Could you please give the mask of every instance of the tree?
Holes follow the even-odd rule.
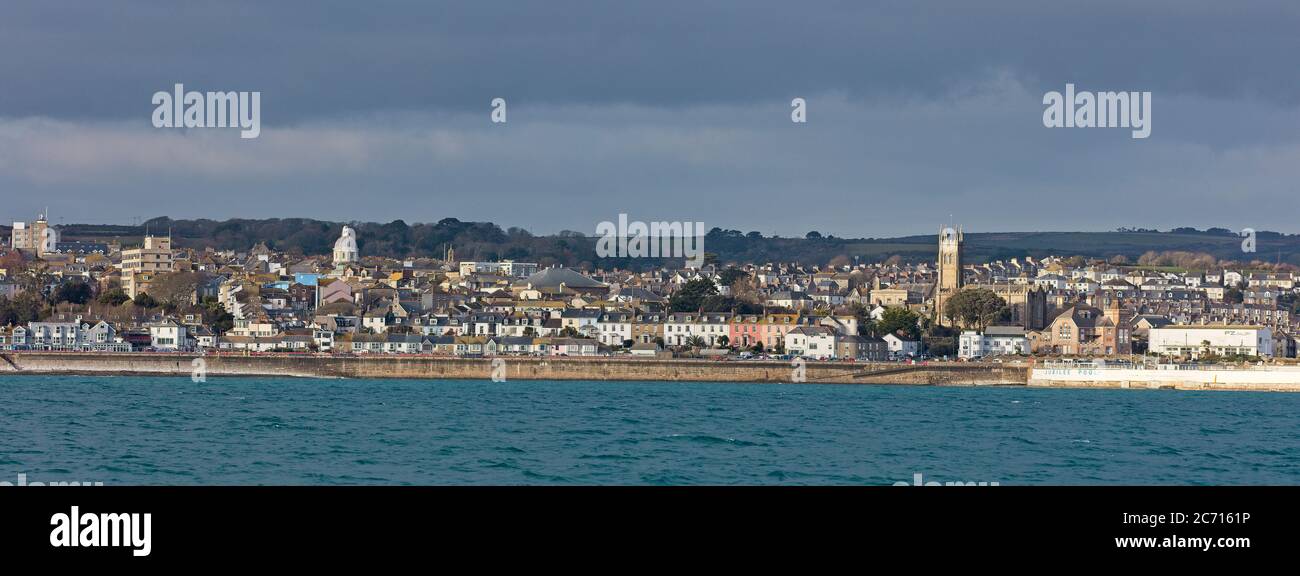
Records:
[[[669,300],[670,309],[675,312],[689,312],[699,310],[702,306],[704,299],[717,294],[717,289],[713,282],[705,278],[697,278],[687,282],[683,286],[673,293]]]
[[[719,283],[724,286],[732,286],[739,280],[748,277],[748,275],[744,270],[730,266],[719,274]]]
[[[29,292],[25,292],[15,296],[12,300],[0,297],[0,325],[19,325],[40,320],[46,305],[40,296]]]
[[[213,331],[219,334],[223,334],[233,328],[234,324],[234,316],[228,312],[215,297],[207,296],[201,303],[205,322],[211,327]]]
[[[817,231],[811,231],[806,234],[806,239],[811,240],[817,240],[822,238],[822,234]]]
[[[84,304],[90,300],[92,293],[91,287],[88,283],[80,281],[72,281],[60,285],[55,291],[53,299],[55,303],[67,302],[80,305]]]
[[[1007,308],[1006,302],[991,290],[983,288],[961,290],[945,302],[944,316],[952,320],[958,320],[965,326],[975,328],[982,332],[992,323],[1002,316]]]
[[[910,339],[917,339],[920,335],[920,328],[918,324],[919,315],[909,309],[901,307],[889,307],[883,312],[881,320],[876,323],[877,334],[883,335],[903,331]]]
[[[0,256],[0,269],[6,269],[8,276],[16,276],[27,269],[27,259],[17,250],[12,250]]]
[[[206,280],[203,274],[189,271],[180,271],[160,275],[155,278],[149,288],[150,294],[158,303],[171,310],[192,304],[198,287]]]
[[[159,306],[156,300],[148,294],[143,292],[136,295],[133,301],[134,304],[143,308],[153,308]]]
[[[115,289],[101,293],[97,300],[101,304],[113,307],[119,306],[131,299],[121,288],[113,288]]]
[[[566,326],[560,331],[559,335],[562,337],[578,337],[579,335],[577,330],[572,326]]]
[[[757,314],[763,312],[763,307],[757,303],[745,300],[732,296],[712,295],[704,298],[696,309],[706,312],[734,312],[742,314]]]
[[[702,348],[708,345],[704,338],[698,335],[693,335],[685,339],[685,344],[690,347],[695,348]]]
[[[720,347],[727,347],[730,341],[728,336],[723,335],[716,338],[717,345]]]

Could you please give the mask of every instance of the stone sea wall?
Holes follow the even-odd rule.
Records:
[[[200,356],[189,354],[24,353],[0,352],[0,374],[21,373],[191,375],[195,360],[201,358],[207,375],[367,378],[488,379],[493,374],[493,359],[416,356],[311,356],[266,355],[252,356]],[[796,376],[790,363],[777,361],[729,361],[674,359],[503,357],[506,379],[565,380],[627,380],[791,383]],[[1000,365],[952,364],[909,365],[889,363],[808,362],[805,367],[804,380],[809,383],[882,384],[963,386],[984,385],[1025,385],[1029,374],[1026,368]]]

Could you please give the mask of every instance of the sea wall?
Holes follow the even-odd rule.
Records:
[[[1212,390],[1282,391],[1300,392],[1300,367],[1292,366],[1245,367],[1234,369],[1181,369],[1176,366],[1162,366],[1150,368],[1039,367],[1031,369],[1029,386],[1080,388]]]
[[[493,375],[493,359],[416,356],[199,356],[187,354],[25,353],[0,352],[0,373],[135,374],[191,376],[196,359],[200,359],[207,375],[449,379],[487,379]],[[790,363],[777,361],[729,361],[673,359],[502,357],[506,379],[565,380],[627,380],[742,382],[791,382],[797,377]],[[996,365],[956,364],[907,365],[894,363],[807,362],[804,369],[804,381],[811,383],[938,385],[951,386],[996,385],[1025,385],[1028,374],[1026,368]]]

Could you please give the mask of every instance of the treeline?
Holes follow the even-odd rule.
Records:
[[[495,224],[446,218],[433,223],[408,223],[400,219],[387,223],[353,222],[362,256],[441,258],[448,247],[453,247],[459,260],[487,260],[510,259],[537,262],[541,265],[642,269],[681,265],[682,259],[598,258],[595,251],[596,238],[588,233],[567,231],[552,235],[535,235],[521,228],[503,229]],[[1111,232],[1047,232],[967,233],[964,257],[970,263],[1031,256],[1070,255],[1109,259],[1118,255],[1133,263],[1152,253],[1188,253],[1206,263],[1201,254],[1222,261],[1244,261],[1240,238],[1226,228],[1178,228],[1168,232],[1140,229]],[[297,218],[281,219],[175,220],[161,216],[138,226],[71,225],[63,227],[64,239],[103,241],[118,238],[125,243],[138,242],[143,233],[171,234],[176,245],[183,247],[247,250],[262,242],[274,250],[307,255],[329,254],[345,223]],[[758,232],[713,228],[705,237],[704,247],[710,261],[722,264],[761,262],[798,262],[810,265],[846,265],[886,261],[919,262],[935,260],[937,236],[925,235],[894,238],[843,238],[811,232],[801,237],[765,236]],[[1267,254],[1284,263],[1300,264],[1300,236],[1258,231],[1257,242],[1261,261]],[[1187,263],[1188,257],[1159,258]]]

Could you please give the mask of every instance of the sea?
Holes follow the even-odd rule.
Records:
[[[211,377],[199,384],[187,378],[118,376],[0,376],[0,483],[100,482],[110,485],[907,485],[957,482],[1020,485],[1300,485],[1300,393],[1042,389],[1018,387],[926,387],[878,385],[570,381],[388,380]]]

